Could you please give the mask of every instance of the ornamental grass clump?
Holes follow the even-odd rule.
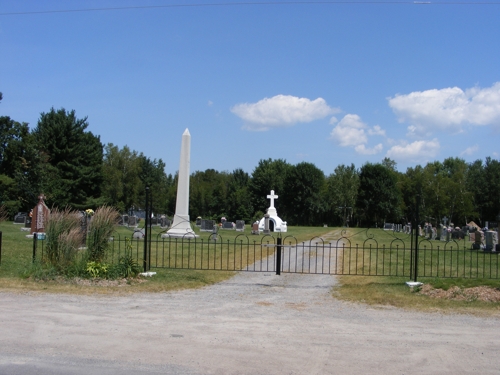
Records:
[[[75,260],[78,249],[81,246],[83,233],[80,228],[80,219],[78,213],[67,208],[64,210],[53,209],[47,220],[46,229],[46,245],[45,260],[47,261],[59,271],[65,270],[68,266],[72,265]]]
[[[112,207],[104,206],[97,209],[93,215],[88,227],[87,243],[88,259],[89,261],[102,262],[105,258],[106,252],[109,246],[109,240],[119,219],[119,212]]]

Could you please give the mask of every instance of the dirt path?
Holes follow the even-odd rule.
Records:
[[[337,301],[329,294],[336,278],[326,275],[306,275],[241,272],[230,280],[201,289],[157,294],[144,294],[116,297],[0,293],[0,374],[149,374],[153,373],[176,374],[444,374],[498,374],[500,367],[500,319],[465,316],[415,313],[389,308],[374,308]]]

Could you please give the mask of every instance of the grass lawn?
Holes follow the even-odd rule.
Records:
[[[369,304],[375,306],[390,306],[415,310],[451,313],[464,313],[480,315],[493,315],[500,316],[500,302],[484,302],[472,299],[458,300],[439,298],[433,298],[419,292],[420,288],[413,290],[406,285],[406,281],[410,281],[408,277],[370,276],[339,276],[339,286],[332,292],[335,297],[346,301]],[[436,277],[418,277],[418,281],[433,287],[446,290],[457,287],[461,290],[482,286],[487,286],[496,289],[500,289],[500,280],[476,277],[472,278]],[[390,242],[395,240],[393,233],[374,229],[367,232],[354,228],[349,230],[347,236],[351,236],[352,243],[361,243],[373,235],[380,247],[385,246],[390,248]],[[431,253],[427,252],[425,257],[419,258],[419,270],[423,269],[424,263],[429,268]],[[409,249],[409,239],[401,235],[405,244]],[[440,245],[439,241],[433,241],[433,249]],[[474,266],[479,262],[472,262]],[[462,258],[460,258],[460,264],[462,264]]]

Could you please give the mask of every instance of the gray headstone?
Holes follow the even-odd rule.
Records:
[[[384,223],[383,229],[386,230],[394,230],[394,224],[392,223]]]
[[[264,216],[264,228],[263,233],[268,234],[270,233],[269,220],[270,222],[270,216],[267,212]]]
[[[19,212],[15,215],[14,220],[14,224],[20,224],[24,225],[26,222],[26,220],[28,216],[29,215],[25,212]]]
[[[233,223],[228,221],[224,221],[222,224],[222,229],[234,229],[234,227]]]
[[[212,232],[215,225],[215,221],[214,220],[210,220],[202,219],[201,222],[200,231],[211,232]]]
[[[488,251],[496,251],[496,246],[498,243],[498,235],[496,231],[488,231],[486,232],[485,233],[485,250]]]
[[[130,216],[128,219],[128,225],[131,226],[137,226],[138,224],[138,217],[134,216]]]
[[[236,231],[244,231],[245,227],[245,221],[241,220],[237,220],[236,223]]]

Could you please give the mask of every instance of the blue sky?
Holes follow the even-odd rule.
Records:
[[[111,142],[166,161],[166,173],[175,173],[178,168],[182,133],[188,127],[191,134],[191,172],[210,168],[230,172],[239,167],[251,173],[261,159],[284,159],[292,165],[304,161],[313,163],[329,176],[337,165],[354,163],[357,167],[389,157],[396,161],[399,170],[448,157],[458,157],[472,161],[490,156],[498,160],[500,148],[500,2],[489,3],[446,1],[417,4],[411,2],[365,2],[287,3],[280,1],[269,3],[156,0],[68,0],[64,1],[0,0],[0,89],[4,97],[0,105],[0,113],[35,127],[41,113],[54,108],[75,109],[78,118],[88,116],[89,130],[100,136],[104,144]],[[129,9],[36,13],[50,11],[120,8]]]

